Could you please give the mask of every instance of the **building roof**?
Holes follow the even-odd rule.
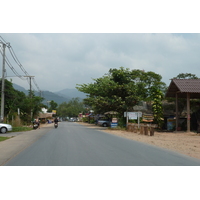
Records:
[[[187,93],[190,93],[190,98],[200,98],[200,79],[172,79],[166,94],[165,96],[168,97],[176,97],[176,93],[178,92],[178,97],[181,98],[185,98],[187,97]]]
[[[39,118],[52,118],[52,115],[54,114],[50,113],[39,113]]]

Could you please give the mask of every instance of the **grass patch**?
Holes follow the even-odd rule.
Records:
[[[10,138],[11,137],[1,137],[0,135],[0,142],[6,140]]]
[[[29,131],[33,129],[32,127],[13,127],[12,130],[12,132],[20,132]]]

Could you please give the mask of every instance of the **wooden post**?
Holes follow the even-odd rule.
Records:
[[[154,127],[150,127],[150,136],[154,136]]]
[[[179,122],[178,117],[178,93],[176,93],[176,131],[178,131],[178,120]]]
[[[140,125],[140,134],[142,134],[143,136],[144,132],[144,125]]]
[[[187,132],[190,132],[190,93],[187,93]]]
[[[131,124],[128,123],[127,127],[127,131],[130,132],[131,130]]]
[[[144,134],[147,135],[148,135],[148,128],[146,124],[144,127]]]
[[[134,124],[133,131],[135,133],[137,133],[138,126],[136,125],[138,124]]]
[[[134,124],[131,124],[131,132],[133,132],[134,128]]]

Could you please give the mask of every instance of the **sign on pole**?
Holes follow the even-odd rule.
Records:
[[[142,112],[124,112],[124,117],[127,117],[128,115],[127,121],[128,123],[128,119],[136,119],[134,120],[138,119],[138,129],[139,127],[140,119],[142,116]]]

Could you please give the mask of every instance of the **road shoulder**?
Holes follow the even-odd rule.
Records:
[[[139,131],[137,133],[126,131],[128,130],[118,130],[106,128],[107,129],[101,130],[109,134],[111,134],[126,138],[132,140],[141,142],[156,146],[170,150],[195,158],[200,159],[200,134],[195,133],[191,132],[187,133],[188,132],[154,132],[154,136],[140,134]],[[93,124],[81,123],[80,124],[87,126],[91,128],[98,128],[99,130],[99,127]]]
[[[23,132],[17,132],[19,133],[15,136],[7,140],[0,142],[0,166],[4,165],[5,163],[14,157],[28,147],[37,140],[48,132],[54,126],[51,124],[47,124],[43,126],[40,129]]]

